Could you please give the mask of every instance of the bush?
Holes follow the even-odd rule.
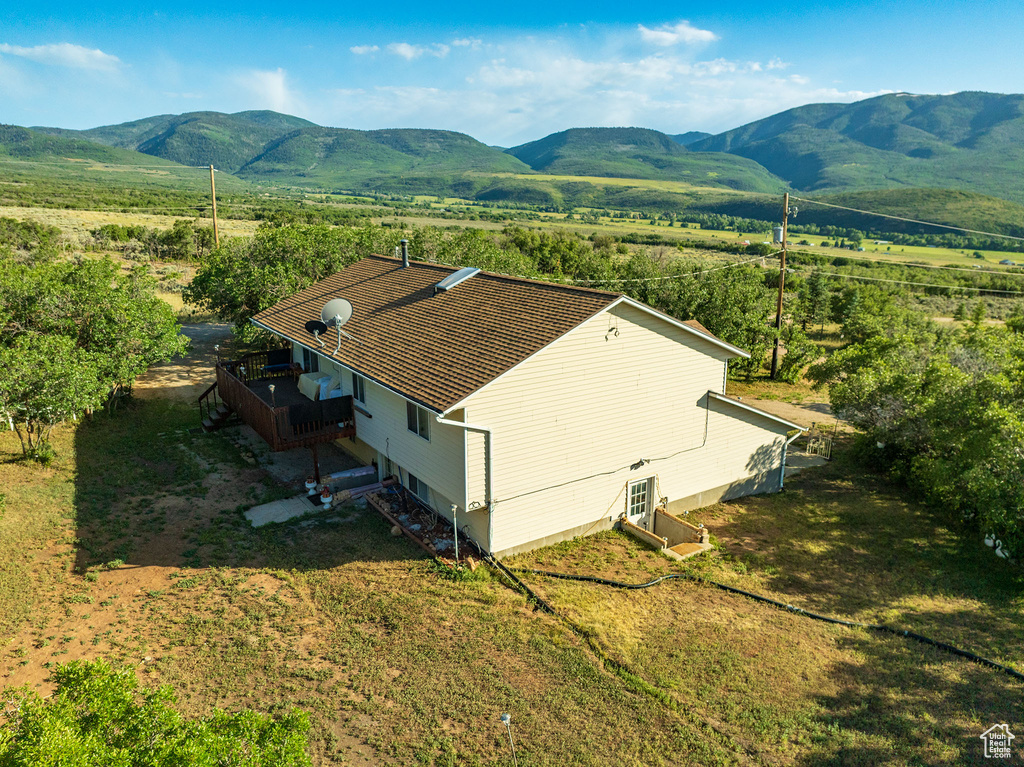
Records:
[[[230,713],[219,710],[200,720],[185,720],[172,706],[175,700],[169,685],[153,690],[140,690],[133,669],[114,670],[103,659],[91,662],[76,661],[55,668],[52,678],[57,688],[47,700],[26,688],[5,691],[3,698],[9,713],[6,722],[0,723],[0,767],[35,765],[39,767],[133,767],[140,764],[155,767],[220,767],[255,767],[265,765],[280,767],[306,767],[311,764],[306,751],[309,726],[305,713],[295,710],[277,719],[250,711]]]

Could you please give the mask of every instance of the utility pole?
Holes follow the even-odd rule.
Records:
[[[216,199],[214,173],[214,167],[212,164],[209,166],[210,172],[211,193],[212,205],[213,229],[214,230],[215,246],[219,247],[219,235],[217,217]]]
[[[777,332],[773,351],[771,369],[771,379],[775,380],[777,376],[779,351],[782,326],[783,300],[786,269],[788,215],[789,215],[789,194],[785,192],[783,203],[782,226],[782,240],[781,245],[779,287],[777,303],[776,328]]]

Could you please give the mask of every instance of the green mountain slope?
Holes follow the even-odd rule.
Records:
[[[53,135],[15,126],[0,125],[0,167],[3,171],[4,184],[0,186],[0,205],[34,205],[84,208],[157,208],[171,205],[176,211],[205,209],[203,203],[208,200],[210,188],[209,172],[123,148],[109,146],[78,138],[76,132]],[[244,193],[250,184],[228,174],[221,174],[216,182],[220,194]]]
[[[1024,156],[1024,96],[969,92],[943,96],[891,94],[850,104],[817,104],[799,107],[691,144],[688,148],[696,152],[726,152],[752,159],[801,190],[841,191],[909,186],[963,189],[1020,201],[1024,200],[1024,180],[1019,172]]]
[[[685,133],[670,135],[670,138],[674,141],[684,146],[688,146],[697,141],[709,138],[715,134],[699,131],[690,131]]]
[[[642,128],[583,128],[568,130],[509,149],[507,153],[523,161],[535,170],[554,175],[677,180],[699,185],[718,186],[749,191],[767,192],[781,190],[785,185],[755,163],[724,153],[702,152],[696,155],[664,133]]]
[[[123,165],[166,165],[173,168],[175,163],[145,156],[137,152],[104,145],[68,135],[49,135],[33,130],[16,126],[0,125],[0,157],[29,162],[58,162],[91,160],[96,162]]]
[[[430,192],[449,186],[453,179],[469,173],[522,173],[530,170],[525,164],[501,151],[485,145],[464,134],[448,131],[424,129],[398,129],[367,131],[315,127],[295,131],[268,144],[265,150],[241,168],[237,174],[245,178],[270,180],[274,182],[301,186],[330,187],[358,190],[377,189],[411,189],[419,185]]]
[[[131,122],[74,132],[42,127],[36,130],[66,136],[73,135],[107,145],[131,149],[186,165],[214,165],[219,169],[234,172],[260,153],[268,143],[296,130],[315,125],[307,120],[270,111],[250,111],[231,114],[215,112],[197,112],[178,115],[162,115]]]

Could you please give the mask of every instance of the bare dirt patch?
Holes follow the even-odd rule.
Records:
[[[191,344],[185,357],[155,365],[136,380],[133,390],[136,396],[145,399],[159,398],[195,403],[202,392],[215,381],[216,345],[221,345],[224,356],[230,353],[232,338],[229,325],[221,323],[187,324],[182,326],[183,333],[189,337]]]

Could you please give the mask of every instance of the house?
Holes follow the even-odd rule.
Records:
[[[333,411],[300,432],[310,435],[310,446],[331,439],[384,476],[396,476],[404,487],[449,520],[457,512],[458,526],[484,550],[500,557],[613,526],[621,516],[646,530],[654,530],[658,508],[673,513],[748,494],[778,491],[782,487],[786,449],[797,426],[725,395],[728,361],[748,354],[717,337],[695,321],[682,322],[621,294],[373,255],[253,316],[252,323],[289,343],[291,356],[263,366],[285,372],[290,367],[318,371],[334,399],[319,400],[345,416],[331,435]],[[340,332],[315,325],[326,302],[340,297],[349,300],[354,312]],[[295,431],[285,415],[262,415],[265,431],[277,439],[272,422]],[[288,430],[283,441],[294,446],[297,436]]]

